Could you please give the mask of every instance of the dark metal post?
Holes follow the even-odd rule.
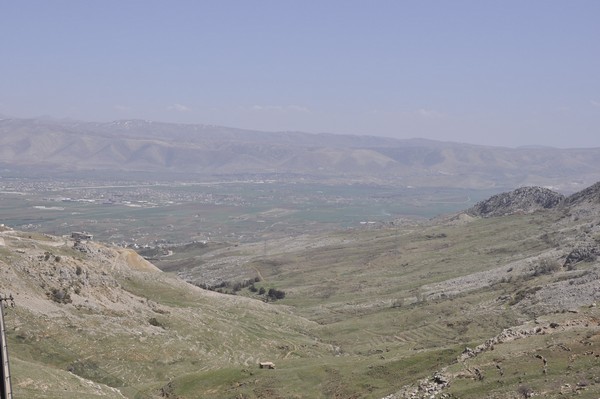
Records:
[[[1,368],[1,386],[0,399],[13,399],[9,363],[8,350],[5,331],[4,316],[4,310],[5,302],[10,301],[12,306],[14,306],[14,299],[11,294],[9,297],[0,297],[0,334]]]

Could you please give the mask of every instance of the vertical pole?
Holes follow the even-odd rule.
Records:
[[[0,399],[13,399],[9,365],[8,350],[5,331],[4,316],[4,303],[9,300],[13,301],[12,295],[9,297],[0,297],[0,336],[1,364],[1,394]]]

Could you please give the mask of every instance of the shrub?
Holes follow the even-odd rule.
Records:
[[[153,317],[148,320],[148,321],[150,325],[158,327],[164,328],[163,324],[158,321],[155,317]]]
[[[272,288],[270,288],[267,294],[267,296],[273,300],[276,300],[285,298],[285,292],[283,291]]]
[[[539,286],[535,287],[527,288],[517,291],[509,302],[508,304],[511,306],[515,305],[525,299],[534,295],[540,290],[543,288]]]
[[[530,398],[532,395],[533,397],[533,389],[527,385],[522,385],[518,387],[517,392],[524,398]]]
[[[64,303],[62,304],[70,303],[73,301],[72,300],[69,293],[66,289],[52,288],[50,292],[48,295],[52,300],[58,303]]]
[[[542,258],[539,262],[535,267],[533,272],[533,276],[538,276],[542,275],[551,274],[561,269],[561,265],[556,260],[552,260],[548,258]]]

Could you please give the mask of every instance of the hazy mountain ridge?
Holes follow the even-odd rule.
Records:
[[[402,179],[408,184],[433,185],[440,184],[484,187],[497,186],[506,187],[528,185],[554,186],[566,191],[577,191],[582,185],[591,184],[600,178],[600,148],[590,149],[509,148],[481,146],[425,140],[400,140],[376,137],[290,132],[262,132],[214,126],[174,124],[134,120],[105,123],[74,122],[32,119],[2,119],[0,123],[0,162],[10,167],[42,167],[46,170],[89,170],[166,172],[201,175],[263,173],[289,173],[334,176],[376,177],[385,180]]]

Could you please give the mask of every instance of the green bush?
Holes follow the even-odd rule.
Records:
[[[273,300],[284,299],[286,294],[285,293],[284,291],[279,290],[272,288],[270,288],[267,294],[268,297]]]

